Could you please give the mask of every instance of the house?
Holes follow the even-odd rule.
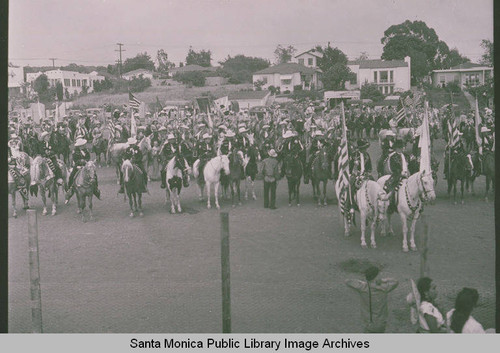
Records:
[[[312,49],[295,56],[295,62],[296,62],[301,65],[312,68],[317,68],[318,66],[318,61],[317,63],[318,58],[322,58],[323,54],[315,49]]]
[[[360,89],[364,84],[371,83],[375,83],[383,94],[391,94],[395,92],[400,92],[410,90],[411,86],[411,79],[410,75],[411,69],[411,60],[408,55],[404,60],[372,60],[348,61],[347,67],[356,75],[356,81],[346,85],[346,89]]]
[[[169,74],[172,78],[177,73],[181,74],[189,72],[215,72],[217,69],[217,67],[205,67],[198,65],[193,65],[188,65],[180,67],[178,67],[170,69]]]
[[[247,109],[258,106],[266,106],[268,103],[272,92],[264,90],[262,91],[237,91],[229,93],[228,97],[229,101],[238,103],[240,109]]]
[[[322,88],[322,83],[319,78],[321,70],[317,68],[310,68],[297,63],[283,63],[258,71],[253,74],[253,80],[254,86],[258,81],[263,82],[262,89],[267,89],[271,86],[278,87],[283,94],[285,91],[293,92],[295,87],[298,86],[305,90],[316,89]]]
[[[8,94],[11,95],[18,95],[23,93],[23,86],[25,81],[24,78],[24,69],[25,68],[16,66],[10,65],[8,67]]]
[[[443,87],[452,82],[456,82],[462,90],[469,85],[474,86],[485,84],[486,79],[493,77],[493,68],[488,66],[472,63],[464,63],[445,70],[433,70],[432,75],[432,84],[437,87]]]
[[[355,90],[351,91],[325,91],[324,94],[324,100],[328,107],[334,107],[336,106],[341,102],[347,103],[349,101],[356,100],[360,100],[360,91],[359,90]]]
[[[135,78],[139,78],[141,76],[144,78],[149,78],[151,81],[153,78],[153,74],[151,71],[144,69],[135,69],[137,70],[130,71],[123,74],[122,73],[122,78],[126,80],[131,80]]]
[[[106,78],[97,74],[97,72],[93,72],[89,74],[70,71],[66,71],[58,69],[44,72],[30,73],[26,73],[26,81],[32,84],[40,75],[45,74],[48,78],[49,83],[52,87],[61,82],[64,92],[67,89],[70,94],[80,94],[85,86],[88,93],[93,92],[94,83],[98,81],[102,81]]]

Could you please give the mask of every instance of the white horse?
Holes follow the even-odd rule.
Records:
[[[222,169],[223,169],[227,176],[230,174],[229,165],[229,160],[227,155],[220,155],[213,158],[207,162],[203,170],[204,176],[205,185],[198,184],[200,188],[200,199],[203,192],[203,187],[206,187],[207,195],[207,208],[210,209],[211,208],[210,197],[210,188],[211,184],[214,184],[215,205],[217,209],[221,209],[218,200],[218,192],[220,180],[220,173]],[[198,179],[199,173],[198,169],[199,161],[198,159],[193,165],[193,174],[196,179]]]
[[[410,246],[413,251],[417,250],[415,242],[415,228],[416,222],[419,217],[423,202],[434,201],[436,197],[434,189],[434,183],[431,172],[426,170],[415,173],[408,178],[403,180],[397,194],[397,203],[396,208],[401,218],[403,234],[403,251],[408,253],[408,245],[407,236],[408,232],[407,219],[411,220],[410,239]],[[389,233],[394,234],[391,223],[391,213],[389,209],[387,216],[387,222],[389,225]],[[379,186],[383,187],[390,176],[386,175],[378,179]],[[386,235],[386,224],[383,225],[382,235]]]
[[[107,159],[109,163],[115,166],[115,169],[117,181],[117,185],[121,184],[120,183],[120,170],[122,166],[122,157],[125,151],[129,146],[129,144],[127,143],[110,143],[108,147],[108,151],[107,152],[108,154]]]
[[[370,180],[368,180],[363,182],[361,186],[356,193],[356,200],[361,216],[361,246],[364,248],[368,248],[365,240],[366,224],[367,220],[370,221],[371,235],[370,239],[372,248],[376,248],[375,233],[376,224],[379,222],[385,222],[387,211],[389,204],[389,198],[387,194],[377,182]]]
[[[183,182],[182,177],[182,168],[181,161],[177,160],[176,155],[167,163],[166,170],[166,180],[167,184],[166,193],[166,199],[170,198],[171,206],[171,213],[175,215],[177,207],[177,212],[181,213],[182,209],[180,203],[180,194],[182,187]],[[189,166],[186,160],[184,160],[184,166],[189,176]]]
[[[30,173],[31,179],[30,188],[33,188],[39,191],[42,197],[43,207],[42,215],[47,215],[48,211],[47,212],[46,191],[52,202],[52,216],[56,215],[57,211],[58,197],[59,186],[56,181],[54,174],[49,167],[46,159],[38,155],[32,162],[30,168]],[[63,185],[65,190],[67,183],[67,169],[65,165],[61,160],[57,159],[57,162],[62,173]]]

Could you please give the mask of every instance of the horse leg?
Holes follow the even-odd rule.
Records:
[[[377,246],[376,245],[375,237],[376,223],[376,216],[374,215],[372,216],[374,217],[371,223],[371,246],[374,250]]]
[[[177,210],[179,214],[180,212],[181,214],[182,210],[180,202],[180,190],[181,192],[180,188],[177,193]]]
[[[299,192],[300,182],[300,178],[296,183],[296,196],[297,206],[300,207],[300,201]]]
[[[345,237],[349,237],[350,235],[350,228],[349,219],[348,221],[347,216],[344,215],[343,217],[344,225],[344,233]]]
[[[215,205],[218,210],[220,209],[219,201],[218,200],[218,196],[219,182],[216,182],[215,185],[214,190],[215,188],[214,192],[215,196]]]
[[[171,214],[175,214],[176,212],[175,207],[175,203],[176,193],[175,189],[173,190],[171,190],[171,195],[170,199],[171,207],[171,211],[170,209]]]
[[[248,187],[250,177],[248,176],[246,176],[245,179],[245,195],[244,193],[245,200],[248,200],[248,191],[249,185]]]
[[[139,193],[137,199],[138,197],[138,204],[139,216],[141,217],[145,216],[144,215],[142,207],[142,193]]]
[[[403,250],[404,252],[408,252],[408,245],[407,236],[408,234],[407,219],[406,215],[401,212],[400,215],[402,223],[403,239]]]
[[[366,241],[365,238],[366,226],[366,222],[367,218],[365,213],[363,212],[361,212],[361,220],[360,224],[361,232],[361,247],[364,249],[368,248],[367,247]]]
[[[165,205],[167,205],[170,200],[171,197],[170,192],[168,188],[169,187],[165,188]]]
[[[234,190],[236,181],[230,181],[231,197],[232,202],[232,206],[233,208],[235,207],[234,198],[235,190]]]
[[[415,233],[417,218],[417,213],[413,218],[411,223],[410,236],[410,246],[412,251],[416,251],[417,249],[417,247],[415,243]]]
[[[464,202],[464,181],[462,180],[460,181],[461,185],[460,183],[461,187],[461,203],[463,206]]]
[[[130,218],[132,218],[134,217],[134,213],[133,202],[134,202],[133,197],[135,200],[135,194],[131,193],[129,195],[128,193],[129,202],[129,206],[131,211],[129,215]]]
[[[485,194],[484,196],[485,202],[488,202],[488,197],[489,189],[490,179],[487,175],[486,178]],[[492,184],[493,186],[493,183]]]
[[[238,196],[238,205],[240,206],[242,205],[241,201],[240,188],[240,179],[238,179],[236,183]]]
[[[12,199],[13,215],[14,218],[17,218],[16,200],[16,191],[14,188],[14,190],[11,194]]]
[[[288,180],[288,187],[289,203],[289,207],[291,207],[291,203],[293,190],[294,186],[292,181]]]
[[[89,218],[92,222],[93,220],[93,194],[91,193],[89,197]]]
[[[42,197],[42,201],[43,205],[42,215],[47,215],[48,212],[47,211],[46,201],[45,188],[40,185],[39,187],[39,191]]]
[[[456,192],[457,184],[458,180],[455,179],[453,185],[454,202],[455,206],[457,204],[456,197]]]
[[[326,194],[327,182],[329,181],[325,180],[323,183],[323,205],[326,206],[327,206],[327,198]]]
[[[211,184],[210,182],[206,182],[206,187],[205,185],[207,196],[207,208],[209,209],[211,208],[210,199],[210,192]],[[215,185],[214,188],[215,190]],[[216,198],[216,195],[215,196]]]

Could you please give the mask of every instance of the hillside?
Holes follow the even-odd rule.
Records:
[[[143,92],[133,94],[140,100],[147,104],[156,103],[156,96],[162,104],[166,101],[185,100],[190,100],[205,95],[210,94],[217,98],[225,96],[230,92],[251,89],[253,84],[239,84],[237,85],[230,85],[207,87],[196,87],[188,88],[184,86],[158,86],[150,87]],[[86,96],[77,98],[73,102],[74,106],[85,108],[100,107],[106,104],[116,106],[121,106],[128,103],[128,93],[113,94],[107,93],[94,93]]]

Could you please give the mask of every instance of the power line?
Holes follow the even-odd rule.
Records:
[[[54,69],[55,67],[55,60],[58,58],[49,58],[50,61],[51,59],[53,66]]]
[[[125,51],[125,49],[122,49],[122,46],[125,44],[119,43],[115,44],[119,46],[119,49],[114,51],[119,51],[119,61],[117,61],[119,70],[119,75],[121,79],[122,76],[122,51]]]

